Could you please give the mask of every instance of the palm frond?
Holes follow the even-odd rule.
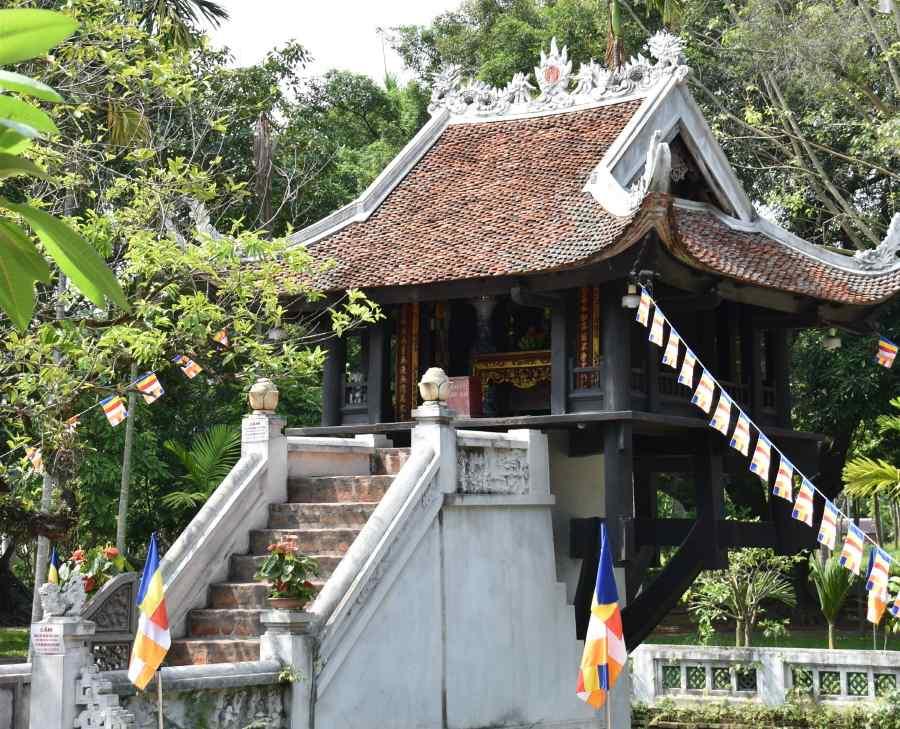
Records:
[[[823,564],[814,556],[810,556],[810,578],[815,588],[823,615],[829,623],[834,623],[853,585],[854,577],[850,571],[841,566],[838,559],[830,558]]]
[[[842,476],[846,485],[845,489],[847,494],[854,497],[868,497],[880,494],[884,494],[896,498],[900,493],[900,469],[884,460],[865,457],[858,457],[846,462]]]
[[[182,509],[195,508],[204,503],[228,474],[240,456],[241,434],[239,429],[226,425],[214,425],[207,431],[197,436],[189,449],[174,441],[168,440],[163,444],[165,449],[174,455],[185,472],[180,478],[187,488],[183,490],[172,492],[163,498],[163,503],[171,508]]]

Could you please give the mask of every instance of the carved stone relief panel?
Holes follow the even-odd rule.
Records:
[[[485,494],[528,494],[530,489],[527,450],[515,448],[487,448],[460,446],[457,451],[457,465],[458,491],[462,493]]]

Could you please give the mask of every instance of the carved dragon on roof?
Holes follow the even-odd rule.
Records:
[[[894,268],[900,265],[900,211],[894,215],[882,242],[874,249],[856,252],[854,258],[859,267],[864,270],[878,271]]]
[[[581,65],[574,75],[566,46],[559,50],[556,38],[551,40],[549,52],[541,51],[540,63],[534,68],[535,87],[525,73],[517,73],[505,88],[496,88],[476,79],[464,81],[460,66],[448,66],[434,77],[429,111],[433,114],[446,110],[455,115],[494,116],[506,114],[549,111],[626,96],[652,88],[662,80],[674,77],[683,81],[689,70],[684,61],[682,40],[665,30],[656,33],[648,41],[646,47],[654,62],[639,54],[618,69],[608,69],[592,60]]]

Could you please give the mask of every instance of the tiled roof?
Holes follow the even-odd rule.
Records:
[[[879,274],[857,272],[829,263],[797,250],[760,232],[734,230],[709,211],[683,209],[675,206],[672,212],[676,253],[686,254],[693,262],[715,273],[755,285],[782,290],[821,300],[858,305],[872,305],[888,299],[900,290],[900,269]]]
[[[336,265],[316,282],[324,290],[394,286],[538,272],[569,266],[593,255],[618,238],[632,220],[610,215],[583,188],[589,175],[641,103],[634,101],[532,118],[448,125],[433,145],[367,220],[350,224],[308,246],[317,259],[333,259]]]

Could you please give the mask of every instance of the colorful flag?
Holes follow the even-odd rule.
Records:
[[[868,599],[867,620],[875,625],[880,624],[889,600],[888,591],[886,590],[875,590],[868,593]]]
[[[55,545],[52,549],[48,567],[47,580],[45,580],[49,583],[60,585],[60,580],[59,571],[60,563]]]
[[[833,551],[836,547],[837,527],[839,516],[839,511],[831,501],[826,499],[824,511],[818,536],[818,542]]]
[[[649,312],[652,300],[648,292],[642,286],[640,301],[636,316],[636,320],[644,326],[648,326],[649,316]]]
[[[758,476],[762,480],[764,484],[768,484],[770,474],[771,454],[771,444],[761,432],[758,437],[756,446],[750,466],[750,470]]]
[[[868,568],[866,589],[870,592],[874,591],[881,592],[887,592],[891,563],[891,559],[882,549],[877,547],[870,550],[869,568]]]
[[[890,607],[891,614],[895,617],[900,617],[900,595],[898,595],[894,602]]]
[[[876,359],[877,363],[887,368],[891,368],[897,355],[898,347],[895,343],[885,337],[881,337],[878,344],[878,350],[876,354]]]
[[[648,339],[658,346],[662,346],[664,337],[664,325],[666,321],[665,318],[658,307],[655,308]]]
[[[888,579],[890,568],[890,557],[879,548],[875,548],[870,551],[867,573],[867,583],[868,599],[867,620],[875,625],[880,624],[889,600],[888,593]]]
[[[115,427],[122,422],[128,417],[128,413],[126,409],[124,399],[117,395],[101,400],[101,405],[106,416],[111,426]]]
[[[141,690],[145,688],[162,662],[170,646],[171,640],[164,591],[164,585],[159,562],[156,534],[152,533],[148,553],[140,583],[137,599],[137,604],[140,611],[139,622],[132,650],[128,673],[129,680]]]
[[[191,359],[184,355],[176,355],[172,361],[179,366],[181,370],[189,379],[193,379],[198,374],[203,371],[202,368]]]
[[[601,539],[600,558],[595,589],[591,603],[591,612],[576,688],[578,697],[596,709],[600,709],[604,704],[627,660],[621,616],[610,548],[607,537],[606,524],[601,524]]]
[[[864,534],[856,525],[851,523],[843,545],[840,561],[841,565],[853,573],[858,575],[860,570],[863,553],[864,543]]]
[[[227,329],[223,328],[213,335],[212,339],[219,344],[224,347],[228,348],[230,343],[229,339]]]
[[[788,501],[793,501],[793,484],[794,468],[790,461],[787,460],[784,455],[779,453],[780,457],[779,467],[775,483],[773,489],[773,494]]]
[[[696,358],[692,351],[690,349],[686,349],[685,355],[678,378],[679,383],[688,387],[693,387],[693,382]]]
[[[731,400],[725,392],[721,391],[716,409],[712,418],[709,423],[712,428],[727,436],[730,423],[731,411]]]
[[[793,518],[812,526],[813,520],[814,489],[809,481],[804,477],[796,498],[792,514]]]
[[[679,352],[680,338],[674,328],[670,328],[670,332],[666,348],[662,359],[662,363],[676,370]]]
[[[703,373],[692,398],[691,402],[697,406],[706,413],[710,411],[715,387],[715,383],[711,375],[704,369]]]
[[[32,447],[26,447],[25,452],[27,458],[31,463],[34,473],[41,474],[44,472],[42,455],[41,449]]]
[[[151,372],[142,376],[136,383],[137,389],[141,392],[144,399],[147,404],[151,404],[161,397],[165,393],[155,374]]]
[[[747,457],[749,451],[750,433],[750,424],[748,419],[742,411],[739,411],[739,416],[730,441],[730,446]]]

